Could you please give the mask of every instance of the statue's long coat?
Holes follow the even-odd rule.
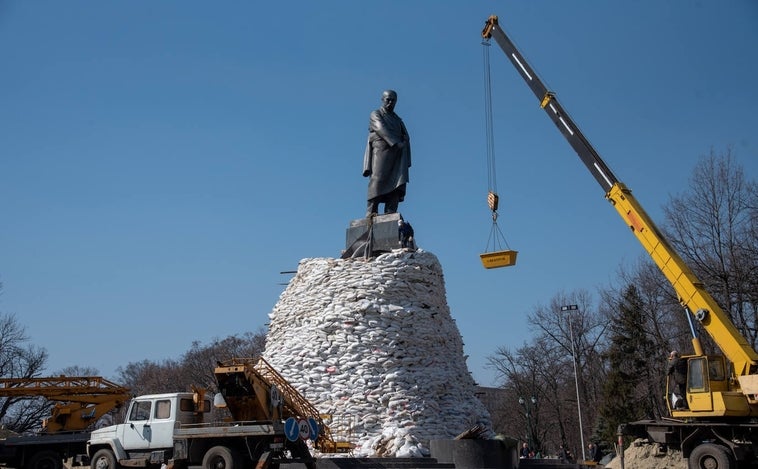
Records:
[[[363,176],[370,177],[368,188],[368,201],[382,196],[397,190],[399,194],[399,201],[403,201],[405,194],[405,186],[409,179],[409,168],[411,164],[411,153],[408,132],[401,118],[393,112],[380,108],[370,114],[368,139],[364,157]],[[398,149],[395,145],[399,142],[405,142],[404,148]]]

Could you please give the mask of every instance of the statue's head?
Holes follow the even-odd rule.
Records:
[[[397,100],[397,93],[393,90],[387,90],[383,92],[382,97],[383,108],[389,111],[393,111]]]

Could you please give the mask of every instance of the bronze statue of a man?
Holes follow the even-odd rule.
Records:
[[[382,96],[382,107],[370,113],[368,140],[364,156],[363,177],[369,177],[367,218],[377,213],[379,204],[384,203],[384,213],[396,213],[400,202],[404,200],[411,162],[410,139],[406,128],[401,118],[393,111],[397,100],[397,93],[392,90],[385,90]]]

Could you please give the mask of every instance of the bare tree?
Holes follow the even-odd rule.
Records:
[[[663,411],[661,402],[664,391],[668,353],[672,350],[691,352],[692,342],[689,313],[679,303],[673,288],[655,264],[650,259],[640,258],[636,264],[628,268],[620,267],[617,272],[617,284],[606,287],[601,293],[602,302],[600,308],[609,325],[622,324],[625,320],[622,316],[628,290],[632,286],[640,301],[635,307],[635,314],[639,315],[638,326],[655,353],[645,352],[646,366],[651,380],[648,384],[648,391],[655,415],[661,415]],[[630,357],[635,357],[639,350],[628,350]],[[706,336],[700,338],[704,341],[709,340]],[[611,343],[605,352],[612,349]]]
[[[24,328],[13,314],[0,314],[0,377],[7,378],[31,378],[40,376],[47,360],[47,351],[28,343],[29,339]],[[17,433],[24,433],[41,428],[42,419],[48,415],[52,404],[43,398],[31,397],[0,397],[0,421],[7,428]]]
[[[542,331],[537,341],[551,340],[560,346],[569,360],[571,373],[574,378],[574,391],[578,382],[579,394],[579,405],[582,409],[582,423],[586,436],[597,417],[597,408],[595,404],[601,399],[603,391],[602,386],[606,373],[602,356],[606,346],[608,322],[594,305],[592,297],[587,290],[579,290],[567,295],[560,293],[554,296],[547,309],[538,308],[529,319],[533,326]],[[563,306],[576,305],[578,309],[562,311]],[[573,398],[576,406],[576,393]],[[574,374],[574,359],[576,372]]]
[[[513,422],[503,425],[513,435],[519,435],[522,440],[526,434],[523,429],[531,428],[532,438],[537,435],[542,450],[547,454],[555,454],[560,444],[574,449],[575,454],[581,454],[579,411],[581,407],[583,434],[588,437],[597,416],[596,404],[602,397],[602,384],[605,373],[602,357],[607,321],[593,308],[591,295],[587,291],[581,290],[568,295],[562,293],[555,295],[548,306],[538,306],[528,316],[528,321],[536,332],[531,341],[514,351],[501,346],[494,356],[489,357],[489,366],[495,369],[512,403],[511,413],[500,411],[502,415],[509,414]],[[535,395],[537,403],[527,420],[525,408],[519,413],[518,397],[529,399]],[[577,304],[577,310],[562,311],[562,306]],[[577,403],[577,385],[580,390]]]
[[[255,358],[260,356],[263,352],[265,344],[265,330],[261,328],[256,333],[246,332],[240,335],[234,335],[221,339],[215,339],[210,345],[203,345],[199,342],[193,342],[191,349],[183,355],[182,362],[183,372],[185,376],[196,384],[215,391],[215,377],[213,372],[218,362],[224,361],[233,358]]]
[[[7,378],[25,378],[39,376],[43,369],[48,357],[46,350],[30,344],[25,327],[21,325],[14,314],[0,314],[0,376]]]
[[[694,170],[687,193],[673,198],[665,210],[667,225],[665,230],[671,243],[707,287],[711,294],[727,313],[740,331],[755,348],[758,337],[758,280],[758,229],[758,192],[755,182],[746,181],[742,167],[733,158],[731,148],[727,148],[722,154],[716,154],[713,150],[699,161]]]
[[[134,395],[165,392],[190,391],[193,386],[215,392],[216,386],[214,370],[218,362],[233,358],[254,358],[260,356],[263,350],[265,341],[265,332],[261,329],[257,333],[247,332],[240,335],[234,335],[221,339],[216,339],[210,344],[204,345],[198,341],[193,342],[191,348],[179,359],[167,359],[161,362],[146,360],[120,367],[116,370],[119,382],[131,389]]]
[[[55,376],[61,375],[71,377],[97,376],[101,375],[98,369],[93,367],[86,367],[75,365],[73,366],[66,367],[52,374]]]
[[[144,360],[140,362],[130,363],[124,367],[120,367],[116,369],[119,383],[131,390],[132,394],[137,395],[157,393],[185,391],[191,390],[190,385],[195,383],[188,383],[182,372],[182,368],[179,362],[168,359],[161,362],[157,362],[148,360]]]
[[[603,307],[609,321],[614,320],[618,312],[618,303],[623,302],[624,292],[633,284],[641,298],[643,306],[643,317],[642,326],[649,337],[662,353],[667,356],[669,350],[687,350],[691,345],[691,336],[687,312],[680,304],[677,295],[672,286],[657,266],[647,257],[640,257],[637,263],[628,267],[619,267],[617,274],[617,282],[602,291]],[[656,359],[661,357],[650,357]]]

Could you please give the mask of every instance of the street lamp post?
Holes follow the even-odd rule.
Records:
[[[573,367],[574,368],[576,392],[578,414],[581,446],[582,450],[582,459],[586,460],[583,434],[583,430],[581,409],[579,387],[577,365],[571,319],[571,315],[569,312],[568,317],[568,322],[570,333]],[[567,305],[561,306],[561,312],[568,312],[578,310],[578,305],[572,304],[574,305]]]
[[[537,402],[537,398],[535,396],[531,396],[530,401],[525,400],[523,397],[519,397],[518,401],[521,406],[524,407],[527,424],[527,441],[530,449],[536,453],[534,433],[534,429],[531,418],[532,417],[532,413],[536,407]]]

